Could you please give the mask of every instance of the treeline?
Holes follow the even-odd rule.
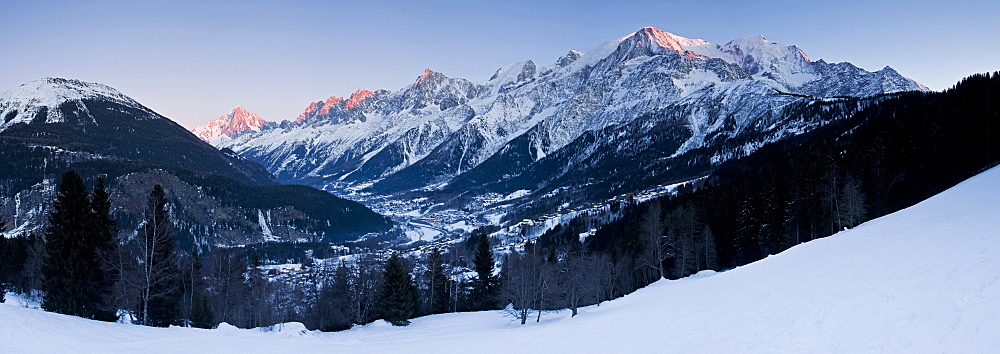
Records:
[[[622,218],[599,229],[586,243],[588,250],[610,256],[616,268],[627,269],[619,296],[661,278],[679,278],[707,269],[726,269],[756,261],[800,243],[825,236],[915,204],[997,164],[1000,157],[1000,146],[991,140],[997,134],[1000,105],[1000,73],[973,75],[943,93],[908,93],[877,103],[846,119],[834,121],[810,133],[767,145],[747,157],[722,164],[706,179],[681,188],[677,195],[653,200],[627,209]]]
[[[309,328],[332,332],[383,319],[397,325],[406,325],[411,318],[430,314],[507,308],[507,312],[524,323],[533,314],[539,319],[543,310],[572,308],[575,316],[577,307],[611,298],[611,274],[607,258],[585,254],[578,239],[575,246],[553,245],[553,233],[542,238],[542,247],[529,244],[498,259],[487,233],[495,229],[487,227],[476,231],[462,244],[429,246],[407,258],[394,251],[364,253],[303,264],[302,268],[265,267],[260,254],[275,256],[287,247],[220,248],[201,255],[196,248],[189,252],[178,250],[165,192],[158,184],[150,193],[141,231],[134,239],[118,234],[109,211],[110,202],[101,179],[96,182],[93,192],[87,193],[83,180],[72,171],[63,176],[45,236],[23,235],[0,241],[0,287],[38,299],[45,310],[104,321],[123,321],[154,326],[176,325],[209,328],[224,322],[243,328],[264,327],[286,322],[302,322]],[[317,245],[309,244],[311,255],[320,256]]]

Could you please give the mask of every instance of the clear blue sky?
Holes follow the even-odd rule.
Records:
[[[1000,1],[661,1],[355,1],[349,2],[327,1],[0,1],[0,91],[7,91],[26,81],[48,76],[68,77],[108,84],[189,128],[222,115],[238,104],[273,121],[295,118],[311,101],[349,94],[359,88],[396,90],[413,82],[426,68],[475,81],[487,80],[497,68],[526,58],[546,66],[571,49],[586,50],[649,25],[678,35],[720,43],[750,34],[762,34],[774,42],[799,45],[813,60],[848,61],[871,71],[888,65],[938,91],[973,73],[1000,70]]]

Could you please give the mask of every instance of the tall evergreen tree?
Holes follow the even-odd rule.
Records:
[[[43,237],[39,235],[22,233],[13,238],[4,239],[5,248],[4,259],[0,261],[3,265],[4,275],[9,289],[21,293],[29,293],[33,290],[40,290],[44,288],[42,282],[42,266],[44,261],[45,247]]]
[[[408,319],[412,317],[415,312],[417,304],[417,291],[412,279],[406,269],[397,255],[393,254],[386,263],[383,273],[383,285],[379,300],[379,305],[382,317],[387,321],[396,326],[404,326],[409,324]]]
[[[75,171],[67,171],[62,178],[49,220],[50,225],[45,236],[45,255],[42,266],[44,298],[42,307],[50,311],[106,321],[117,320],[116,312],[111,300],[113,292],[114,280],[107,257],[113,253],[114,239],[117,229],[114,220],[110,218],[110,198],[104,186],[103,179],[99,179],[93,194],[89,198],[83,179]]]
[[[334,272],[333,276],[329,277],[325,280],[318,296],[316,310],[318,313],[318,329],[322,331],[335,331],[349,329],[355,316],[352,310],[351,291],[352,274],[348,266],[342,262]]]
[[[9,285],[12,281],[8,279],[7,274],[10,273],[7,269],[7,265],[10,252],[10,244],[7,240],[6,237],[0,236],[0,303],[5,302],[5,294]],[[6,227],[1,214],[0,217],[0,233],[6,231]],[[2,210],[2,205],[0,205],[0,210]]]
[[[98,178],[90,197],[91,213],[93,214],[91,235],[88,239],[88,249],[93,249],[97,258],[99,271],[95,276],[93,285],[97,297],[95,301],[99,306],[94,312],[94,319],[109,321],[117,321],[117,316],[113,298],[116,283],[119,279],[118,268],[115,259],[118,255],[118,243],[116,237],[118,230],[116,221],[111,216],[111,200],[106,188],[104,178]]]
[[[49,217],[49,225],[45,237],[45,249],[46,253],[42,270],[44,295],[42,307],[49,311],[90,318],[95,318],[102,307],[100,286],[103,282],[103,275],[94,241],[94,219],[84,181],[76,172],[70,170],[64,174],[58,188],[57,197]]]
[[[474,266],[478,276],[473,280],[472,297],[472,306],[474,310],[482,310],[491,309],[496,307],[497,279],[494,275],[495,260],[489,244],[488,234],[481,233],[471,237],[478,237],[474,258]]]
[[[190,322],[192,327],[208,329],[215,327],[215,318],[207,297],[204,291],[197,291],[194,296],[192,305]]]
[[[190,309],[189,320],[191,327],[202,328],[212,328],[215,324],[214,314],[209,304],[207,295],[205,293],[205,289],[202,272],[202,263],[196,246],[191,253],[191,264],[189,290],[188,298]]]
[[[148,198],[146,209],[144,213],[144,226],[143,239],[141,245],[141,258],[142,262],[141,271],[142,286],[140,310],[140,322],[146,325],[163,327],[178,323],[180,299],[182,295],[180,284],[180,272],[173,243],[173,229],[166,206],[167,202],[166,194],[160,185],[155,185]]]

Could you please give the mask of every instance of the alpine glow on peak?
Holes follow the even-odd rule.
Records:
[[[252,131],[258,131],[269,122],[254,113],[252,113],[240,106],[236,106],[233,111],[214,120],[210,121],[205,124],[192,129],[192,133],[207,142],[213,143],[223,138],[230,138],[236,135]]]

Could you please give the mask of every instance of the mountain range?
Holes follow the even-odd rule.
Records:
[[[528,60],[500,68],[484,83],[455,78],[428,69],[411,84],[396,91],[360,90],[347,99],[335,97],[312,103],[299,117],[256,130],[250,128],[214,143],[264,166],[282,182],[305,184],[362,200],[383,213],[418,215],[448,224],[466,219],[484,224],[504,217],[514,220],[704,176],[715,164],[748,154],[765,143],[803,133],[825,123],[823,111],[835,110],[845,117],[860,108],[849,99],[928,89],[888,67],[870,72],[848,63],[832,63],[811,59],[798,47],[779,44],[758,35],[739,38],[722,45],[684,37],[648,27],[584,52],[572,50],[547,66]]]
[[[436,234],[470,226],[515,222],[652,190],[705,176],[721,162],[748,155],[766,143],[798,135],[854,113],[897,92],[928,90],[888,67],[872,73],[850,64],[811,60],[799,47],[776,44],[761,36],[744,37],[721,45],[683,37],[648,27],[584,52],[573,50],[545,67],[528,60],[500,68],[486,82],[472,82],[426,69],[412,84],[396,91],[360,89],[348,98],[332,97],[312,103],[297,117],[274,124],[240,107],[190,132],[107,85],[55,78],[32,81],[0,96],[0,137],[7,166],[0,176],[4,206],[0,213],[21,231],[35,230],[45,225],[46,203],[59,172],[73,167],[91,178],[106,174],[119,195],[125,231],[136,229],[145,191],[155,182],[176,187],[175,201],[192,207],[179,223],[193,245],[237,245],[269,240],[352,240],[366,233],[388,231],[388,221],[368,209],[406,219],[418,218]],[[359,204],[307,187],[282,185],[278,182],[310,186],[365,203]]]

